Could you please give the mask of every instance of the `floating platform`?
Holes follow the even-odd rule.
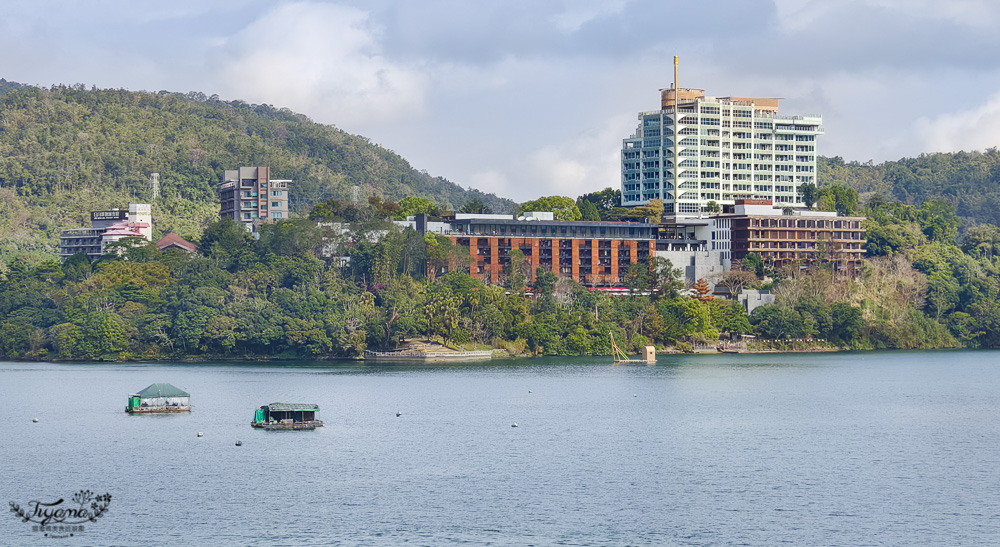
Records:
[[[162,383],[156,383],[135,394],[130,394],[128,403],[125,409],[128,414],[176,413],[191,412],[190,395],[170,384]]]
[[[421,350],[403,350],[401,351],[384,352],[368,351],[365,352],[365,359],[384,361],[442,361],[446,362],[463,361],[486,360],[492,359],[494,350],[449,352],[429,352]]]
[[[292,422],[252,423],[251,426],[255,428],[269,430],[308,430],[324,426],[323,422],[319,420],[311,420],[313,421],[301,422]]]
[[[255,416],[250,425],[255,428],[269,430],[310,430],[325,425],[315,417],[319,410],[319,405],[299,403],[271,403],[262,406],[255,411]]]

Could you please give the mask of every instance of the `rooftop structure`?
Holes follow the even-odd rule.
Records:
[[[622,206],[644,205],[651,199],[663,199],[666,214],[690,216],[705,212],[711,200],[722,206],[733,205],[737,199],[767,199],[779,204],[794,206],[802,203],[798,189],[803,183],[816,183],[816,139],[824,132],[821,115],[786,116],[778,114],[780,98],[721,97],[706,96],[703,90],[677,87],[675,70],[675,86],[661,91],[660,110],[638,113],[639,124],[635,132],[623,141],[621,161]]]
[[[190,253],[196,253],[198,249],[198,246],[188,241],[173,233],[169,233],[155,243],[157,247],[160,251],[165,251],[169,249],[175,249]]]

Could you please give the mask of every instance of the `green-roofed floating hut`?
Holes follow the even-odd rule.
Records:
[[[138,393],[131,394],[125,411],[131,414],[154,413],[168,413],[191,412],[189,393],[183,391],[170,384],[164,383],[154,383]]]
[[[262,406],[255,411],[255,416],[251,425],[256,428],[275,430],[313,429],[323,426],[323,422],[315,418],[319,409],[318,405],[297,403],[272,403]]]

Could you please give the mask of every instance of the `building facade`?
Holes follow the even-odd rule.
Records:
[[[831,212],[807,211],[792,211],[788,214],[773,208],[769,201],[742,201],[737,203],[736,214],[732,216],[732,260],[743,260],[751,251],[778,268],[794,263],[806,264],[817,261],[831,262],[837,270],[855,269],[861,262],[866,252],[865,230],[862,226],[865,217],[843,217]]]
[[[292,181],[288,180],[270,178],[270,168],[265,166],[241,167],[235,170],[226,170],[220,192],[220,216],[245,224],[249,229],[253,230],[262,223],[287,219],[289,211],[289,186]]]
[[[470,261],[470,273],[486,282],[497,284],[501,275],[510,264],[510,253],[516,249],[521,251],[530,267],[529,279],[534,280],[537,267],[549,270],[561,277],[566,277],[585,285],[596,286],[613,286],[623,284],[629,265],[638,263],[647,264],[656,251],[656,225],[642,223],[531,221],[484,219],[466,219],[453,221],[453,232],[448,236],[454,244],[467,250]]]
[[[425,214],[395,223],[402,227],[411,227],[422,233],[431,233],[447,237],[458,249],[459,258],[454,259],[447,265],[449,269],[468,267],[470,274],[486,283],[498,284],[509,271],[512,253],[518,249],[523,255],[526,278],[533,281],[538,267],[592,287],[623,286],[628,268],[633,264],[646,264],[656,253],[656,225],[636,222],[618,222],[554,221],[549,212],[526,212],[520,218],[509,215],[459,214],[444,222],[428,222]]]
[[[799,188],[802,184],[816,183],[816,140],[824,132],[820,115],[784,116],[778,114],[779,98],[712,97],[704,95],[703,89],[661,89],[661,110],[639,113],[637,132],[624,140],[621,158],[621,177],[622,205],[627,207],[646,204],[651,198],[664,200],[665,213],[686,217],[708,212],[708,202],[713,201],[724,209],[739,199],[766,199],[778,204],[793,206],[802,204]]]
[[[128,237],[140,237],[152,242],[152,227],[151,204],[129,204],[128,211],[117,209],[91,212],[91,227],[62,230],[60,234],[59,252],[60,262],[65,262],[69,257],[79,253],[84,254],[92,261],[104,254],[108,245]]]

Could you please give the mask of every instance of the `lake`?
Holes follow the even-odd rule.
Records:
[[[608,364],[609,358],[541,358],[463,365],[265,364],[69,364],[0,363],[0,392],[5,430],[0,433],[0,492],[5,502],[69,500],[80,489],[113,495],[107,513],[71,537],[50,538],[10,513],[0,518],[0,543],[59,545],[209,544],[228,545],[445,545],[997,545],[1000,533],[1000,353],[982,351],[663,356],[655,366]],[[259,431],[249,427],[255,407],[272,402],[318,403],[326,426],[313,431]],[[128,395],[156,382],[168,382],[191,393],[191,414],[128,416],[124,411]]]

